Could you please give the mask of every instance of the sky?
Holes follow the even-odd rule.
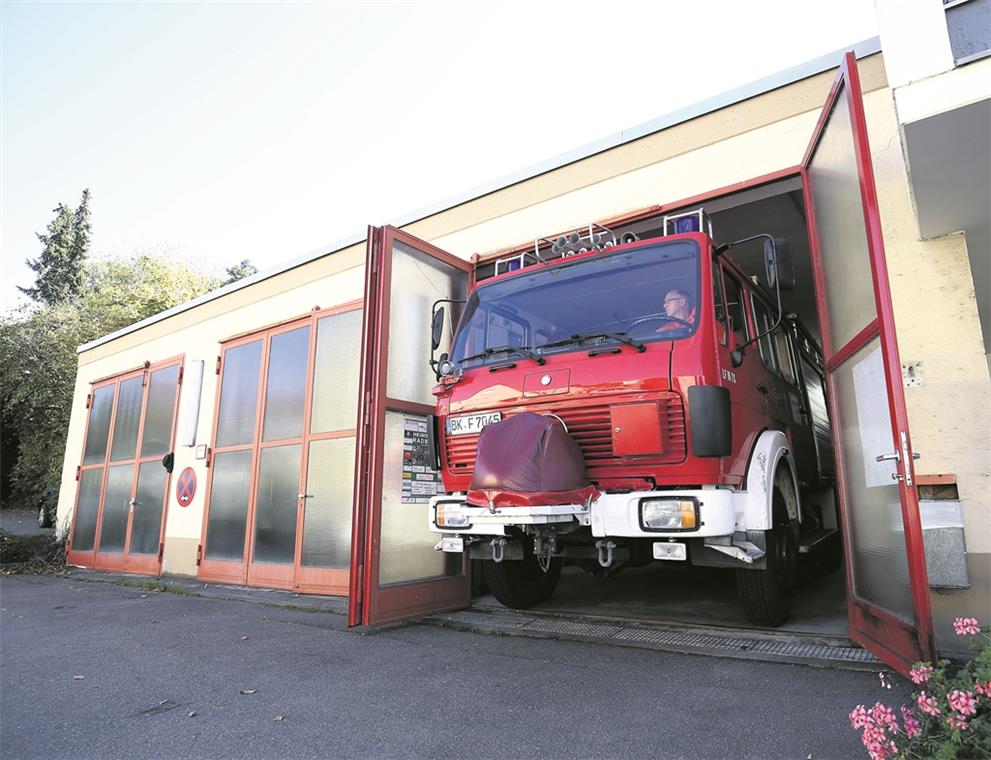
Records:
[[[873,0],[697,0],[693,2],[445,3],[436,2],[182,3],[0,2],[0,310],[23,300],[14,286],[34,284],[24,260],[42,252],[35,233],[44,231],[58,202],[75,208],[85,187],[92,191],[92,257],[161,253],[217,273],[246,257],[263,270],[534,164],[725,91],[878,35]]]

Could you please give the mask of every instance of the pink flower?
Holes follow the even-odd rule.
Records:
[[[850,713],[849,717],[853,728],[858,729],[864,727],[868,722],[868,714],[864,705],[859,705]]]
[[[952,715],[946,718],[947,725],[952,729],[967,730],[970,728],[968,722],[964,719],[956,717]]]
[[[973,635],[977,635],[981,633],[981,628],[979,622],[976,618],[965,618],[959,617],[954,620],[954,629],[956,634],[960,636]]]
[[[912,682],[917,685],[920,685],[927,682],[933,674],[933,667],[930,665],[921,663],[911,669],[910,674]]]
[[[909,739],[913,738],[921,734],[921,725],[920,723],[909,708],[902,706],[900,709],[905,727],[905,731]]]
[[[883,727],[886,726],[894,731],[897,731],[897,721],[893,711],[888,707],[878,701],[870,711],[870,716],[876,724]]]
[[[919,709],[924,713],[934,716],[939,715],[941,711],[935,698],[923,691],[917,697],[917,704]]]
[[[976,709],[977,703],[972,692],[960,690],[953,690],[947,697],[949,705],[958,713],[964,716],[976,714]]]
[[[989,698],[991,698],[991,681],[982,682],[978,681],[975,684],[975,690],[977,693]]]
[[[872,760],[884,760],[897,751],[896,746],[893,741],[889,740],[883,727],[868,721],[865,725],[861,739],[868,752]]]

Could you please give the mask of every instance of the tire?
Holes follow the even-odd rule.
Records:
[[[774,495],[774,508],[775,526],[766,535],[766,568],[758,570],[737,569],[736,574],[737,590],[747,617],[754,625],[778,627],[786,621],[790,613],[793,592],[797,582],[797,537],[789,522],[782,494],[776,489]]]
[[[483,561],[484,578],[491,592],[500,603],[512,609],[529,609],[549,599],[553,594],[559,582],[563,560],[557,558],[551,559],[549,569],[544,572],[533,555],[528,552],[523,560],[508,560],[498,563],[491,560]]]

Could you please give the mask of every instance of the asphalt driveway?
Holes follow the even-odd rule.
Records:
[[[865,756],[846,716],[857,703],[908,701],[908,685],[883,690],[876,674],[645,651],[573,642],[484,635],[416,624],[363,634],[345,629],[343,616],[331,611],[307,611],[273,604],[271,595],[250,602],[189,596],[69,577],[13,576],[0,578],[0,755],[9,758],[448,757],[852,758]]]

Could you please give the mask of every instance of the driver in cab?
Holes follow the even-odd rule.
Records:
[[[663,313],[668,319],[655,331],[659,333],[667,331],[675,330],[694,325],[695,319],[695,310],[689,293],[680,289],[671,289],[666,293],[663,304]]]

